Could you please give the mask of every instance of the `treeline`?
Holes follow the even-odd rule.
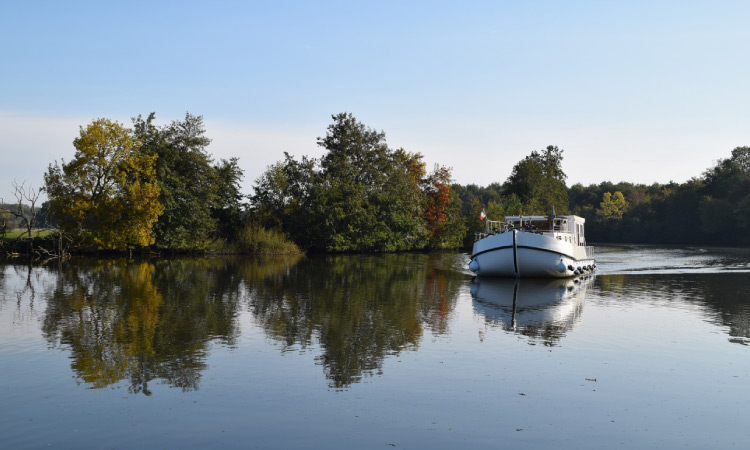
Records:
[[[618,183],[606,182],[584,186],[579,182],[561,192],[559,181],[565,178],[563,171],[546,173],[538,163],[535,170],[520,170],[534,165],[529,162],[546,159],[550,168],[563,159],[555,146],[540,153],[532,152],[531,156],[518,163],[505,183],[495,183],[486,187],[453,185],[462,202],[462,215],[467,219],[467,229],[478,232],[483,225],[476,219],[484,207],[489,218],[494,219],[513,214],[549,214],[553,205],[557,213],[574,213],[587,219],[586,235],[588,242],[678,244],[750,245],[750,147],[737,147],[731,153],[731,157],[720,160],[701,175],[682,183],[653,184],[649,185],[622,182]],[[473,239],[471,231],[465,236],[464,244],[468,249]],[[558,180],[557,189],[551,188],[549,183],[556,175]]]
[[[26,204],[22,204],[20,210],[18,204],[4,203],[0,203],[0,227],[5,227],[8,229],[18,229],[23,228],[27,225],[22,217],[30,217],[33,213],[30,207]],[[49,219],[48,208],[48,203],[45,202],[40,210],[34,223],[34,228],[53,228],[56,224]]]
[[[573,185],[569,190],[571,210],[591,221],[592,225],[587,226],[587,239],[597,242],[625,242],[634,243],[742,245],[750,244],[750,147],[736,147],[729,158],[721,159],[701,175],[681,184],[677,183],[644,185],[623,182],[616,184],[607,182],[589,186]]]
[[[507,180],[485,186],[452,184],[450,169],[437,164],[429,174],[421,154],[388,147],[384,133],[365,126],[349,113],[334,115],[325,135],[316,141],[326,152],[320,158],[294,157],[285,153],[284,159],[268,167],[255,182],[251,196],[240,192],[243,173],[236,158],[215,162],[207,150],[208,144],[202,117],[186,114],[185,119],[157,127],[154,115],[133,117],[131,129],[108,119],[97,119],[82,129],[73,143],[76,151],[72,161],[50,164],[44,179],[48,198],[36,223],[55,224],[73,250],[119,250],[148,249],[182,251],[222,251],[256,253],[288,253],[303,250],[331,252],[373,252],[471,248],[474,233],[485,226],[479,218],[483,210],[490,219],[500,220],[506,215],[577,214],[587,218],[587,239],[592,242],[617,242],[683,244],[750,244],[750,147],[739,147],[700,176],[683,183],[643,185],[605,182],[596,185],[567,187],[562,164],[564,151],[553,146],[531,153],[512,167]],[[9,228],[7,217],[0,232]],[[21,184],[20,194],[29,197]]]
[[[475,233],[484,227],[479,215],[484,209],[488,216],[499,219],[508,214],[546,214],[554,210],[558,213],[567,213],[569,200],[562,164],[562,150],[552,146],[540,151],[535,151],[515,165],[504,185],[493,184],[486,188],[451,184],[451,170],[438,164],[430,174],[426,173],[422,155],[409,153],[401,149],[393,150],[386,145],[384,133],[375,131],[358,122],[351,114],[335,115],[325,138],[319,138],[317,143],[328,151],[321,159],[294,158],[287,154],[284,160],[272,165],[256,182],[255,193],[251,198],[252,214],[267,227],[282,229],[293,241],[306,248],[327,251],[390,251],[470,248]]]

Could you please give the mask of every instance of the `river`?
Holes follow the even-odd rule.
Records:
[[[0,269],[0,447],[11,449],[251,448],[266,449],[325,448],[329,449],[600,448],[743,448],[750,440],[750,250],[635,246],[597,246],[597,274],[575,280],[475,280],[466,268],[468,256],[454,253],[290,257],[260,260],[241,258],[193,258],[160,260],[78,259],[41,266],[5,263]]]

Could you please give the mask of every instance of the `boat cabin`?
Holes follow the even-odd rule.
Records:
[[[585,219],[581,217],[573,215],[555,216],[517,216],[506,216],[504,221],[496,221],[486,220],[486,230],[475,234],[475,241],[488,236],[515,230],[549,236],[580,246],[586,246],[584,230]]]

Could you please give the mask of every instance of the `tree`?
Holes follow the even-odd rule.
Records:
[[[596,214],[606,220],[618,220],[622,219],[624,212],[628,209],[629,205],[620,191],[617,191],[613,194],[607,191],[603,195],[603,199],[600,204],[600,208]]]
[[[122,250],[132,246],[146,246],[153,243],[152,230],[154,224],[163,211],[163,207],[159,201],[159,188],[155,180],[155,164],[157,157],[143,154],[139,151],[141,142],[133,136],[132,132],[117,122],[101,118],[80,129],[80,135],[73,142],[76,152],[73,160],[67,164],[63,161],[61,166],[56,162],[50,165],[45,176],[46,190],[50,199],[50,211],[56,219],[60,229],[77,239],[80,244],[97,249],[113,249]]]
[[[460,198],[451,190],[451,170],[443,166],[435,165],[433,172],[422,180],[422,188],[426,195],[426,201],[425,214],[430,235],[428,245],[432,248],[455,248],[460,246],[465,232],[465,226],[460,216]]]
[[[318,139],[318,145],[325,148],[328,152],[320,159],[320,170],[315,174],[310,191],[311,234],[309,243],[312,247],[334,251],[346,251],[359,250],[382,251],[406,250],[425,246],[428,235],[423,216],[423,196],[419,186],[418,175],[424,171],[421,155],[408,153],[401,149],[394,151],[387,146],[384,133],[373,130],[358,121],[349,112],[332,116],[334,122],[328,128],[326,136]]]
[[[16,208],[3,207],[3,202],[0,198],[0,212],[14,216],[26,230],[27,237],[32,239],[32,230],[35,225],[40,212],[37,208],[37,204],[39,197],[44,189],[35,189],[30,185],[26,188],[25,181],[19,185],[14,179],[13,183],[14,191],[14,195],[16,199]],[[29,202],[28,206],[24,205],[24,201]],[[1,226],[6,227],[5,220]]]
[[[460,202],[454,206],[450,201],[449,171],[426,182],[422,155],[388,147],[384,133],[376,131],[359,122],[348,112],[332,116],[333,122],[328,128],[326,136],[318,139],[318,145],[325,148],[327,152],[320,160],[303,158],[300,162],[285,153],[285,160],[269,167],[256,182],[251,200],[253,217],[266,226],[279,226],[298,244],[308,249],[332,251],[395,251],[426,248],[431,235],[426,214],[432,214],[433,233],[445,227],[449,220],[459,216]],[[454,241],[441,231],[442,238],[434,241],[442,247]]]
[[[746,232],[750,232],[750,193],[738,203],[734,213],[739,225],[744,231],[746,236],[747,236]],[[749,239],[745,236],[744,240],[746,243]]]
[[[260,177],[255,180],[254,193],[250,198],[252,217],[264,226],[273,229],[282,229],[287,233],[298,238],[297,242],[307,241],[298,237],[305,235],[309,225],[308,207],[310,200],[316,161],[303,156],[299,162],[285,152],[285,159],[270,166],[266,170]]]
[[[155,243],[158,247],[180,249],[200,248],[206,245],[215,224],[211,217],[209,207],[213,202],[213,172],[210,158],[205,149],[210,142],[204,135],[205,131],[201,118],[187,114],[184,121],[175,121],[163,127],[158,127],[154,124],[155,114],[151,113],[145,121],[141,116],[133,119],[135,135],[143,142],[142,153],[156,157],[156,178],[160,191],[160,201],[164,206],[164,213],[154,227]]]
[[[566,176],[561,167],[563,151],[554,146],[549,146],[540,152],[534,151],[514,166],[511,174],[503,186],[506,195],[516,194],[524,205],[524,214],[547,214],[554,208],[558,213],[564,213],[568,211],[569,203],[567,188],[565,184]]]
[[[745,146],[743,147],[736,147],[732,152],[731,160],[738,166],[742,173],[746,175],[750,174],[750,147]]]
[[[717,199],[707,196],[699,203],[699,215],[701,223],[701,231],[710,235],[718,235],[730,231],[733,225],[733,209],[731,203],[725,199]]]
[[[211,217],[216,221],[215,236],[227,240],[235,240],[243,224],[243,214],[244,206],[242,201],[245,197],[240,190],[240,184],[244,173],[239,166],[238,158],[233,157],[228,160],[222,160],[213,166],[214,185],[215,195],[214,202],[210,207]]]
[[[143,142],[141,152],[156,157],[156,177],[160,190],[160,201],[164,206],[164,212],[154,227],[155,243],[157,247],[173,249],[202,249],[216,238],[233,239],[241,226],[243,204],[239,186],[243,175],[236,157],[215,164],[207,150],[210,140],[206,136],[202,116],[196,116],[186,113],[184,120],[174,121],[160,128],[154,124],[155,114],[151,113],[145,120],[140,116],[133,118],[135,136]]]

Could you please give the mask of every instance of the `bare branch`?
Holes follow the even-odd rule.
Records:
[[[36,205],[41,194],[45,188],[36,189],[30,184],[27,189],[25,181],[20,184],[15,180],[13,181],[14,193],[17,203],[17,208],[15,211],[8,208],[3,208],[3,212],[9,213],[21,220],[25,227],[29,238],[32,238],[32,229],[39,213]],[[24,213],[24,201],[29,203],[29,213]]]

